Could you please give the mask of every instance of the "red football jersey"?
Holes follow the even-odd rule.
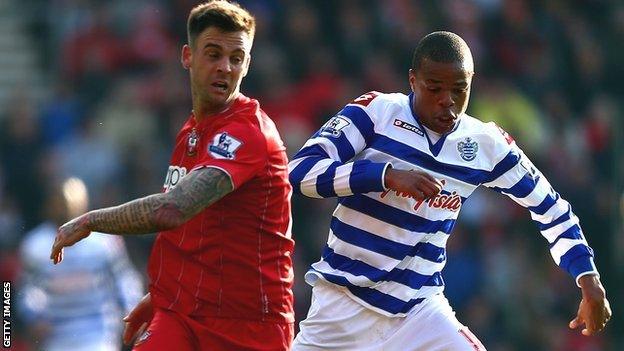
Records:
[[[178,228],[158,233],[148,265],[153,305],[192,316],[204,316],[280,322],[294,322],[292,285],[293,281],[292,258],[294,243],[291,237],[291,219],[290,198],[292,189],[288,181],[287,158],[284,145],[273,122],[260,108],[258,102],[241,94],[226,111],[197,123],[192,115],[179,133],[163,190],[168,191],[186,174],[202,167],[215,167],[227,172],[233,181],[234,190]]]

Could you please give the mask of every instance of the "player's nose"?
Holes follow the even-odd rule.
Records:
[[[440,96],[439,100],[439,104],[444,107],[447,108],[448,108],[454,105],[454,101],[452,95],[450,91],[444,91]]]
[[[217,71],[220,72],[227,73],[231,72],[232,68],[231,64],[228,58],[226,57],[222,57],[217,63]]]

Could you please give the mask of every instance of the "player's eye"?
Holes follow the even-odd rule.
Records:
[[[441,91],[441,88],[437,87],[428,87],[427,90],[433,93],[437,93]]]
[[[236,56],[231,58],[231,62],[236,65],[240,65],[243,61],[243,58],[238,56]]]
[[[221,56],[220,55],[218,52],[214,51],[209,51],[205,52],[205,54],[206,56],[212,59],[217,59]]]

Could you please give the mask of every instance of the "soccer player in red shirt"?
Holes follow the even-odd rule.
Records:
[[[181,57],[182,65],[190,71],[193,111],[177,137],[163,192],[142,198],[114,207],[95,210],[76,218],[60,227],[50,256],[56,265],[63,259],[63,249],[87,237],[91,231],[119,234],[138,234],[159,232],[150,257],[148,268],[150,282],[149,293],[127,319],[126,342],[136,330],[138,324],[151,318],[151,323],[135,344],[135,350],[285,350],[290,348],[293,335],[292,254],[294,243],[291,238],[290,195],[285,148],[273,123],[260,108],[258,102],[239,93],[241,81],[248,71],[256,21],[245,9],[226,1],[213,1],[194,7],[188,18],[188,44],[183,47]]]

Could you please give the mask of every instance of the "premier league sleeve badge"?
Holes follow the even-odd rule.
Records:
[[[328,136],[336,138],[340,137],[342,130],[350,124],[350,123],[344,116],[338,115],[329,120],[321,129],[320,134],[322,136]]]
[[[239,149],[242,144],[242,142],[228,134],[227,132],[223,132],[214,136],[212,143],[209,147],[208,150],[212,156],[218,159],[234,159],[237,149]]]

